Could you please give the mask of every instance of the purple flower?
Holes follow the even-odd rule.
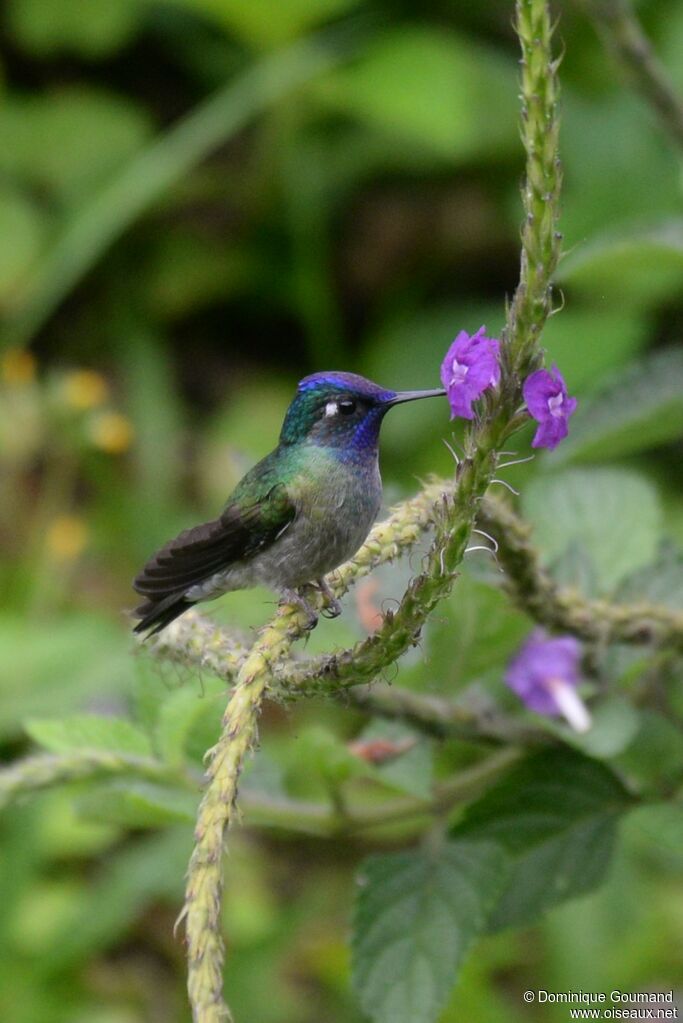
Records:
[[[532,448],[545,447],[552,450],[568,435],[568,419],[577,407],[577,399],[568,396],[565,382],[557,366],[553,366],[552,371],[541,369],[531,374],[525,381],[523,387],[523,396],[530,414],[540,424],[532,441]]]
[[[591,724],[590,714],[576,691],[580,679],[579,670],[581,647],[578,641],[570,636],[549,637],[542,629],[537,629],[529,637],[509,664],[505,676],[506,684],[518,695],[528,708],[540,714],[551,716],[563,715],[575,730],[581,732],[588,730]]]
[[[472,402],[481,396],[488,387],[497,385],[500,378],[500,368],[498,362],[500,341],[485,336],[485,329],[483,325],[475,334],[470,336],[466,331],[461,331],[450,346],[441,367],[441,379],[446,390],[451,408],[451,418],[459,417],[470,419],[474,417]]]

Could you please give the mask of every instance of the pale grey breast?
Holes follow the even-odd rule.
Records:
[[[276,589],[293,588],[321,577],[352,557],[364,542],[380,508],[382,491],[379,470],[376,462],[372,471],[359,471],[353,466],[334,467],[333,475],[319,491],[314,501],[303,502],[294,519],[279,539],[254,559],[254,568],[259,581]]]

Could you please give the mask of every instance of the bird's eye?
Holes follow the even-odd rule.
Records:
[[[356,402],[352,399],[344,399],[338,403],[339,412],[343,415],[347,416],[351,415],[355,412],[356,408]]]

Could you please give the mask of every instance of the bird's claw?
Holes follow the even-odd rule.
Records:
[[[303,631],[310,633],[316,626],[318,622],[318,615],[302,595],[294,590],[285,590],[282,594],[283,600],[288,603],[296,606],[306,617],[306,622],[303,626]]]
[[[306,623],[303,627],[305,632],[309,633],[314,630],[318,623],[318,614],[309,607],[304,610],[307,615],[307,619]]]
[[[305,632],[311,632],[317,625],[319,615],[308,602],[302,592],[294,590],[287,590],[282,593],[283,599],[299,608],[306,616],[307,620],[303,628]],[[324,580],[320,579],[315,584],[307,584],[319,590],[325,602],[319,613],[324,617],[331,620],[337,618],[342,612],[342,606]]]
[[[336,598],[332,596],[331,599],[328,599],[328,603],[321,609],[322,616],[329,620],[332,620],[340,616],[342,612],[342,607],[340,602]]]
[[[324,598],[326,602],[320,613],[327,619],[332,620],[340,616],[342,612],[342,606],[339,600],[335,596],[324,579],[318,579],[317,586]]]

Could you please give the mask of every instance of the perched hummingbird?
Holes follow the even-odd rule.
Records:
[[[140,619],[134,631],[156,633],[197,602],[215,598],[226,592],[262,584],[280,592],[283,598],[300,606],[308,616],[311,628],[318,618],[298,588],[315,583],[326,597],[328,617],[336,617],[342,609],[322,578],[354,554],[364,542],[380,508],[382,491],[378,460],[379,429],[386,411],[400,403],[447,393],[442,390],[396,392],[385,389],[357,374],[329,371],[308,376],[299,383],[284,420],[277,448],[251,469],[238,484],[219,518],[184,531],[160,549],[147,563],[132,585],[146,600],[133,612]]]

